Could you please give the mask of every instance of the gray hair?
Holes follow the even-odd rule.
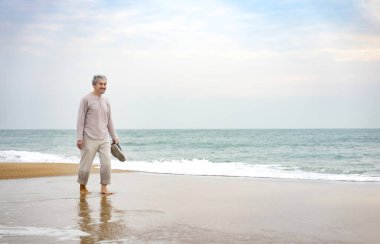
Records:
[[[102,75],[94,75],[92,82],[92,85],[96,85],[99,80],[102,80],[107,81],[107,80],[106,76]]]

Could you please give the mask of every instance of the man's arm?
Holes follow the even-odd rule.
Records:
[[[109,101],[108,104],[108,121],[107,128],[111,136],[113,143],[119,144],[119,140],[117,136],[116,132],[114,128],[111,112],[111,107]]]
[[[87,110],[87,104],[84,98],[81,101],[80,106],[78,111],[77,126],[77,147],[81,150],[83,147],[84,143],[83,143],[84,125],[85,118]]]

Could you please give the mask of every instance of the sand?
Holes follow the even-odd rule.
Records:
[[[115,193],[110,196],[102,196],[96,192],[99,190],[99,174],[91,174],[88,187],[93,193],[87,196],[80,196],[75,176],[68,176],[4,180],[0,180],[0,189],[2,193],[0,204],[0,242],[19,243],[48,243],[59,241],[70,243],[239,243],[380,243],[380,183],[366,183],[286,180],[242,178],[151,174],[135,172],[119,174],[113,174],[110,188]]]
[[[0,179],[12,179],[25,178],[42,177],[55,176],[72,175],[76,175],[78,171],[78,164],[56,163],[0,163]],[[93,165],[91,172],[94,173],[98,173],[99,171],[98,167]],[[113,170],[113,172],[120,172],[120,170]]]

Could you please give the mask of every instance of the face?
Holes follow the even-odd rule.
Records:
[[[106,90],[107,81],[103,80],[98,80],[96,84],[97,85],[93,85],[94,89],[95,92],[99,94],[104,94]]]

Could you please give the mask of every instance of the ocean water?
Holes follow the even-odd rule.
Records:
[[[127,152],[128,162],[119,162],[115,159],[112,160],[112,168],[157,173],[228,176],[270,178],[303,179],[344,181],[380,182],[380,129],[240,129],[235,130],[117,130],[123,150]],[[57,162],[78,163],[80,152],[76,147],[75,130],[0,130],[0,162]],[[95,165],[100,162],[96,158]]]

